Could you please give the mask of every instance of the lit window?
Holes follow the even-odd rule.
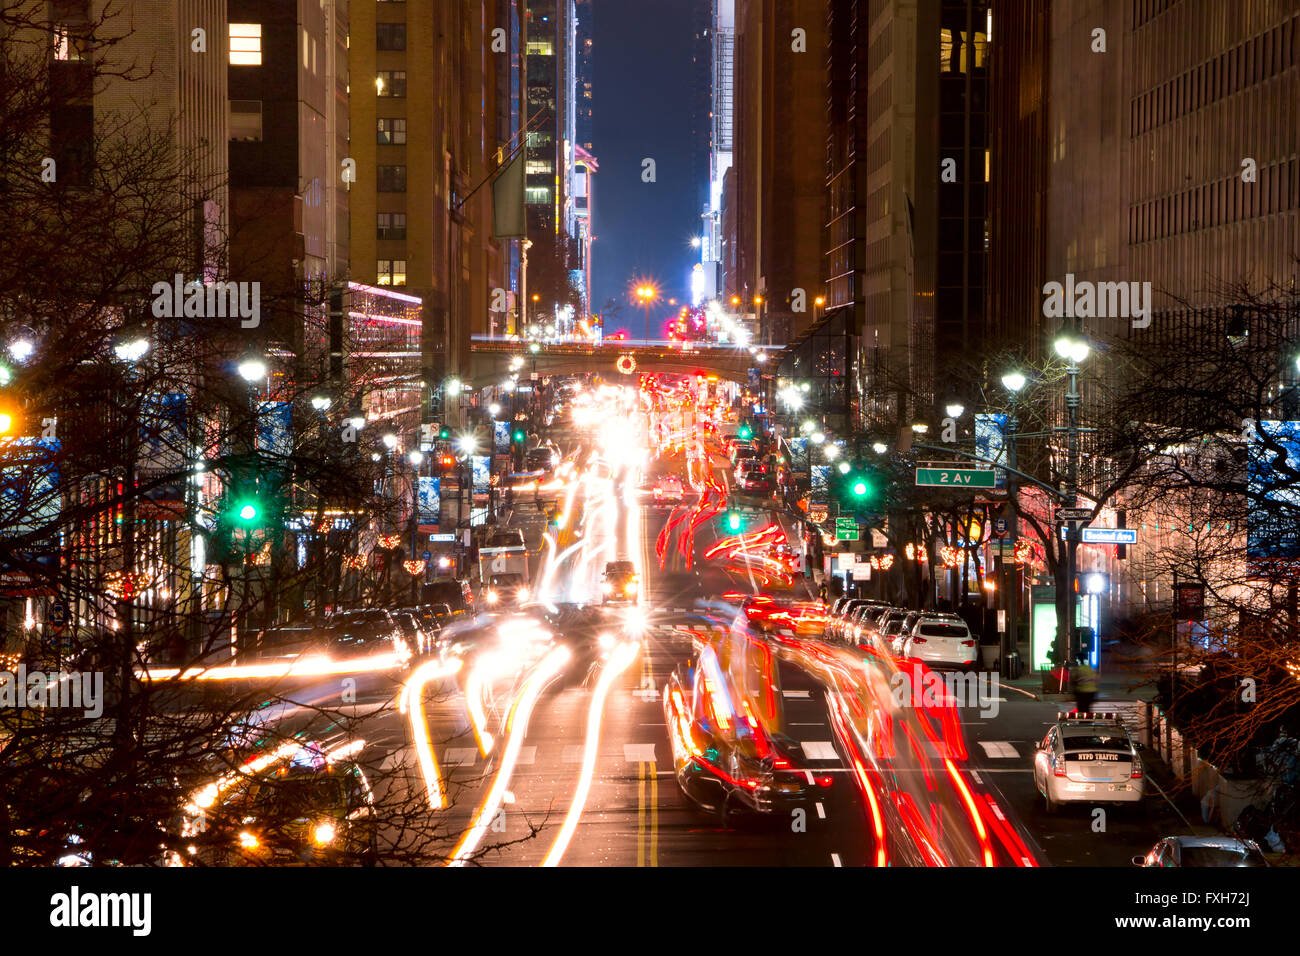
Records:
[[[526,173],[530,175],[549,174],[554,170],[551,161],[544,160],[528,159],[526,165]]]
[[[406,213],[377,213],[377,240],[404,240],[406,236]]]
[[[378,259],[377,264],[377,284],[381,286],[404,286],[406,282],[406,260]]]
[[[377,94],[382,97],[406,97],[406,71],[378,71],[376,82]]]
[[[406,118],[377,118],[377,145],[402,145],[406,143]]]
[[[86,51],[87,41],[83,36],[70,35],[70,28],[65,25],[60,25],[55,28],[54,35],[54,59],[61,61],[78,61],[86,59]]]
[[[551,201],[549,188],[545,187],[526,187],[526,203],[531,204],[547,204]]]
[[[230,141],[249,142],[260,142],[262,138],[262,101],[246,100],[230,100],[229,105],[229,137]]]
[[[552,42],[548,41],[529,41],[526,45],[526,54],[529,56],[554,56],[554,46]]]
[[[262,65],[261,38],[261,24],[244,24],[230,23],[229,27],[230,45],[230,65]]]

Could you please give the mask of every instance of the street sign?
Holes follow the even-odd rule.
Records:
[[[859,530],[856,518],[848,518],[838,517],[835,521],[835,536],[837,540],[851,541],[855,541],[859,539]]]
[[[435,542],[454,542],[456,539],[456,534],[448,532],[446,533],[435,533],[430,535],[430,541]]]
[[[50,607],[48,618],[50,623],[55,626],[63,626],[67,624],[68,616],[68,612],[66,604],[59,602],[53,602]]]
[[[1082,543],[1124,545],[1137,544],[1137,530],[1120,528],[1083,528],[1081,534]]]
[[[993,520],[993,531],[996,536],[1000,538],[1005,536],[1008,532],[1009,524],[1006,518],[999,517]]]
[[[1057,508],[1055,515],[1056,521],[1085,521],[1090,519],[1094,510],[1090,508]]]
[[[1012,538],[1002,538],[990,540],[989,545],[993,553],[1005,555],[1014,553],[1016,544],[1016,540]]]
[[[422,560],[427,563],[432,559],[432,552],[428,550],[422,551]]]
[[[931,467],[917,467],[914,480],[917,486],[934,487],[967,487],[994,488],[996,483],[996,475],[994,470],[973,468],[954,463],[952,464],[937,464]]]

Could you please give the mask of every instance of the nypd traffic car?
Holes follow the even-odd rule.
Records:
[[[1138,748],[1117,715],[1109,713],[1072,714],[1061,717],[1047,732],[1037,747],[1034,757],[1034,780],[1049,813],[1068,803],[1103,803],[1124,804],[1140,802],[1144,794],[1144,775]]]

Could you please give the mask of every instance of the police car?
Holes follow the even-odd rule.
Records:
[[[1117,715],[1112,713],[1071,713],[1060,718],[1047,732],[1037,747],[1034,758],[1034,780],[1050,814],[1063,804],[1081,802],[1090,804],[1103,803],[1125,804],[1140,802],[1144,794],[1144,774],[1138,748]]]

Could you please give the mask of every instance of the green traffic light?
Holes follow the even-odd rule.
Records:
[[[525,435],[523,431],[518,430],[513,433],[513,440],[518,443],[522,443],[525,439]]]
[[[852,487],[853,494],[857,497],[865,497],[869,489],[865,481],[861,480],[857,480]]]
[[[237,508],[237,515],[240,520],[246,522],[252,522],[259,516],[259,510],[256,504],[252,502],[245,502]]]
[[[439,432],[439,440],[448,440],[451,434],[449,429],[445,427],[442,427]]]
[[[739,428],[738,437],[743,440],[749,440],[752,436],[752,430],[747,424]]]
[[[734,531],[740,530],[741,523],[741,519],[738,513],[733,512],[728,515],[727,521],[729,530]]]

